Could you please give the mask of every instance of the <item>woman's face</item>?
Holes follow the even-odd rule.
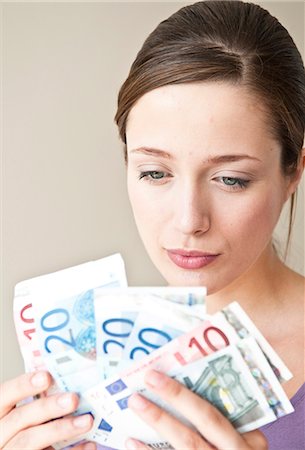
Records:
[[[265,115],[260,102],[243,88],[222,83],[194,83],[167,86],[153,90],[139,99],[130,112],[127,128],[128,174],[128,192],[137,226],[148,253],[157,268],[170,285],[206,285],[210,294],[227,286],[245,273],[258,261],[264,258],[282,207],[288,196],[289,180],[282,175],[280,167],[280,146],[268,132]]]

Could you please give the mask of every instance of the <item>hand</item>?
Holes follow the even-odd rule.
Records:
[[[35,395],[40,394],[49,388],[52,382],[50,374],[46,372],[42,371],[22,375],[14,379],[7,381],[0,386],[0,448],[4,450],[10,449],[37,450],[43,449],[61,440],[76,437],[90,430],[93,423],[93,419],[89,414],[76,417],[71,416],[62,418],[61,417],[71,413],[76,410],[78,403],[78,395],[71,393],[57,394],[41,398],[30,403],[17,407],[16,404],[22,400]],[[92,443],[78,445],[74,450],[84,450],[86,445],[88,445],[88,450],[93,450],[96,446]]]
[[[190,428],[168,413],[153,403],[138,394],[133,394],[129,400],[129,407],[166,440],[177,450],[210,450],[214,449],[225,450],[266,450],[268,447],[266,439],[262,433],[257,430],[242,434],[236,431],[230,422],[211,404],[197,395],[175,380],[154,370],[146,372],[145,380],[147,387],[155,393],[188,419],[194,425],[195,430]],[[130,450],[139,450],[150,449],[146,445],[134,439],[128,439],[125,446]]]

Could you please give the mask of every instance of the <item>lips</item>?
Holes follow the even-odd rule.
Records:
[[[191,270],[200,269],[212,263],[220,254],[215,254],[207,253],[196,250],[175,249],[171,249],[166,251],[172,262],[181,268]]]

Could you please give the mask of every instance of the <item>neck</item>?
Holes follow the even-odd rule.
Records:
[[[282,282],[282,274],[287,268],[280,260],[273,249],[270,243],[259,258],[249,270],[232,283],[221,290],[207,297],[207,309],[208,313],[212,314],[235,300],[239,302],[246,312],[258,320],[262,317],[266,317],[266,314],[279,309],[282,300],[280,295]]]

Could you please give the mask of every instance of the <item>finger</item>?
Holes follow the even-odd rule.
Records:
[[[242,434],[242,435],[244,439],[248,444],[250,448],[258,449],[263,450],[267,450],[268,448],[268,442],[264,434],[258,430],[254,430],[256,431],[247,432]]]
[[[133,394],[128,401],[128,406],[142,419],[153,428],[176,449],[186,450],[184,449],[192,450],[196,449],[205,450],[212,450],[213,448],[195,431],[185,425],[155,404],[138,394]]]
[[[28,374],[24,374],[16,378],[7,381],[0,385],[0,397],[1,401],[0,406],[0,418],[4,417],[18,402],[28,397],[36,395],[42,392],[50,387],[52,380],[51,376],[48,372],[41,371]]]
[[[151,450],[151,448],[146,445],[142,442],[132,438],[130,438],[125,442],[127,450]]]
[[[63,394],[58,394],[36,400],[31,403],[12,409],[1,421],[2,432],[0,439],[0,449],[19,432],[24,429],[41,424],[50,420],[61,417],[75,411],[79,402],[78,396],[73,393],[65,393]]]
[[[25,429],[20,432],[9,441],[2,450],[14,449],[31,450],[40,450],[62,440],[74,438],[83,434],[89,431],[93,424],[93,418],[89,413],[84,415],[75,417],[69,417],[55,420],[42,425],[37,426]]]
[[[241,435],[235,430],[233,426],[212,404],[193,392],[177,381],[155,370],[151,370],[146,373],[145,380],[148,387],[164,400],[168,402],[173,408],[185,416],[196,428],[204,438],[219,449],[225,449],[229,448],[232,450],[240,448],[247,449],[247,445]]]

